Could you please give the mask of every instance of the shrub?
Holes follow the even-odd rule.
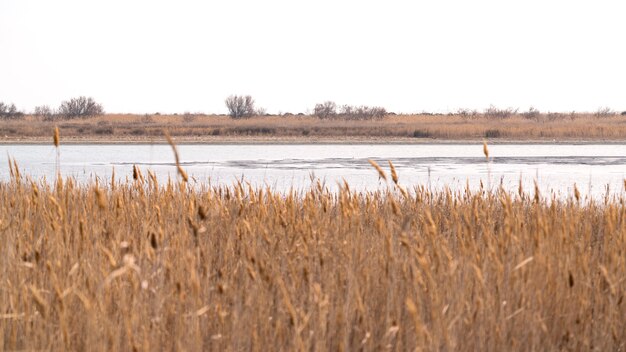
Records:
[[[318,104],[315,105],[314,111],[314,115],[322,119],[330,118],[335,116],[337,113],[337,104],[331,101],[326,101],[326,102]]]
[[[524,112],[521,114],[524,118],[529,119],[535,119],[540,116],[540,111],[537,109],[533,107],[530,107],[528,111]]]
[[[239,119],[240,118],[248,118],[253,116],[256,114],[255,103],[254,99],[250,95],[244,96],[232,95],[226,98],[225,103],[229,111],[229,115],[233,118]]]
[[[277,131],[273,128],[261,127],[240,127],[236,128],[230,130],[235,134],[240,135],[269,135],[277,133],[275,132]]]
[[[615,112],[611,109],[608,107],[600,107],[602,108],[598,108],[594,114],[595,117],[609,117],[615,115]]]
[[[626,111],[624,111],[622,112],[621,113],[622,116],[626,116]]]
[[[427,138],[431,137],[431,135],[429,131],[419,130],[414,130],[413,133],[413,137],[416,138]]]
[[[501,137],[501,131],[497,129],[490,129],[485,131],[485,137],[488,138],[497,138]]]
[[[0,118],[3,119],[17,119],[22,118],[24,114],[16,108],[15,104],[6,104],[2,102],[0,102]]]
[[[141,122],[147,124],[153,124],[155,122],[153,117],[151,115],[147,114],[146,114],[141,118]]]
[[[386,114],[386,109],[379,107],[358,106],[354,106],[344,105],[341,109],[340,115],[348,119],[360,120],[380,118],[384,117]]]
[[[384,117],[387,113],[386,109],[381,107],[355,106],[345,105],[341,106],[338,113],[336,103],[327,100],[326,102],[318,104],[317,103],[314,109],[314,115],[322,119],[339,117],[342,118],[356,120],[364,120]]]
[[[62,102],[58,110],[58,114],[66,118],[84,118],[92,116],[102,115],[104,114],[104,110],[101,104],[96,103],[94,99],[90,97],[80,96],[82,97],[73,98],[69,100]]]
[[[561,119],[563,119],[565,115],[561,113],[555,112],[550,112],[546,114],[546,119],[549,121],[555,121]]]
[[[484,113],[486,117],[493,118],[497,118],[501,119],[510,117],[518,112],[518,109],[509,108],[503,109],[498,108],[492,105],[490,107],[486,109]]]
[[[94,129],[94,133],[98,135],[111,135],[115,132],[114,131],[112,127],[102,127]]]
[[[47,105],[41,105],[43,106],[39,106],[35,107],[34,111],[34,115],[41,118],[46,121],[54,120],[57,116],[56,112],[51,108]]]
[[[193,122],[196,118],[196,116],[195,115],[188,112],[185,112],[183,115],[183,120],[185,123],[189,123]]]
[[[456,111],[456,114],[461,116],[464,117],[468,117],[473,116],[471,117],[478,115],[478,111],[477,110],[473,110],[462,108],[461,108]]]

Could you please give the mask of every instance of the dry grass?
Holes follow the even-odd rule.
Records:
[[[338,193],[330,193],[320,184],[303,193],[280,194],[268,189],[252,189],[246,185],[194,188],[183,182],[160,185],[136,169],[132,182],[78,185],[71,179],[33,182],[21,175],[13,164],[11,181],[0,182],[0,349],[17,350],[287,350],[462,350],[624,350],[626,341],[626,255],[626,209],[623,198],[598,203],[573,197],[567,201],[547,200],[533,194],[449,192],[430,193],[422,187],[406,192],[396,174],[389,190],[359,195],[344,185]]]
[[[109,115],[83,120],[69,120],[54,122],[44,122],[30,115],[23,120],[5,121],[0,128],[0,139],[10,140],[17,138],[49,138],[47,133],[57,124],[66,139],[153,141],[162,141],[162,129],[168,129],[173,137],[204,140],[241,137],[273,137],[296,138],[304,141],[319,138],[398,138],[419,140],[426,138],[465,140],[499,139],[518,140],[581,140],[624,140],[626,136],[626,116],[598,117],[592,114],[539,115],[529,120],[520,115],[504,119],[489,118],[483,115],[471,116],[449,115],[406,115],[388,116],[384,119],[367,121],[323,120],[308,116],[271,116],[237,120],[224,116],[186,115]]]

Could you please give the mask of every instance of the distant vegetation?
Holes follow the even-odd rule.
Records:
[[[42,138],[47,140],[46,130],[57,124],[67,138],[102,140],[126,140],[149,141],[162,135],[162,129],[167,128],[172,135],[185,140],[194,141],[246,138],[278,138],[315,141],[321,138],[333,140],[351,139],[369,140],[404,139],[408,142],[421,139],[458,140],[481,140],[485,138],[520,140],[555,140],[559,141],[598,140],[624,140],[626,136],[626,115],[615,114],[604,116],[593,113],[541,113],[529,110],[504,118],[489,117],[482,113],[446,114],[387,115],[383,117],[359,120],[344,118],[322,118],[310,115],[267,115],[244,118],[233,118],[227,115],[209,115],[198,113],[187,113],[175,115],[157,114],[131,115],[120,115],[110,114],[85,118],[66,119],[56,115],[48,115],[45,110],[38,110],[46,113],[38,116],[27,115],[17,118],[5,119],[0,126],[0,137],[6,140],[17,139]]]
[[[356,120],[379,119],[384,117],[387,113],[386,109],[381,107],[356,106],[344,105],[338,107],[336,103],[331,101],[327,101],[323,103],[316,104],[313,114],[321,119],[340,118],[352,120]]]
[[[86,97],[82,96],[82,97],[75,98],[62,102],[57,112],[61,116],[69,119],[74,118],[84,118],[93,116],[104,115],[104,110],[101,104],[97,103],[94,99],[90,97]]]
[[[255,107],[255,101],[250,95],[242,96],[232,95],[225,99],[225,103],[231,117],[235,119],[248,118],[255,116],[261,116],[265,114],[265,109]]]
[[[387,111],[384,107],[368,106],[339,105],[332,101],[326,101],[315,105],[309,115],[324,120],[353,120],[358,121],[379,120],[389,116],[413,116],[417,115],[438,117],[449,116],[458,116],[472,120],[487,119],[496,121],[520,118],[539,121],[558,120],[573,120],[580,117],[591,116],[598,118],[607,118],[620,115],[626,117],[626,111],[619,113],[608,107],[601,107],[592,113],[578,112],[543,112],[533,107],[523,111],[514,107],[502,108],[492,105],[482,111],[462,108],[450,113],[434,113],[424,112],[416,114],[398,114]],[[45,121],[74,119],[101,116],[105,114],[103,106],[91,97],[80,96],[62,102],[59,107],[53,108],[47,105],[36,106],[30,115],[18,110],[15,104],[11,104],[0,102],[0,119],[7,120],[17,120],[29,115],[37,117]],[[234,119],[248,119],[254,117],[282,116],[287,117],[305,117],[308,115],[301,113],[288,113],[270,114],[263,108],[257,107],[254,97],[248,95],[231,95],[224,100],[229,116]],[[191,123],[196,122],[196,117],[203,116],[219,116],[200,113],[191,113],[187,111],[183,113],[185,123]],[[145,113],[146,119],[150,119],[152,115]],[[159,112],[154,116],[161,116]],[[180,115],[175,113],[174,117]]]
[[[13,119],[18,119],[22,117],[23,117],[24,113],[20,111],[16,108],[15,104],[8,104],[1,102],[0,103],[0,119],[8,120]]]
[[[533,106],[526,110],[511,107],[501,108],[492,105],[482,111],[463,109],[450,113],[395,114],[382,107],[339,105],[332,101],[316,104],[308,114],[292,113],[270,114],[257,106],[251,95],[233,95],[225,99],[228,115],[211,115],[187,111],[181,114],[161,114],[125,115],[105,114],[103,106],[90,97],[78,97],[64,101],[57,109],[45,105],[37,106],[31,114],[25,114],[13,104],[0,103],[0,138],[29,138],[43,136],[45,123],[58,124],[68,137],[94,138],[100,140],[117,139],[148,140],[161,135],[163,128],[168,128],[173,135],[196,141],[208,139],[247,137],[310,139],[323,138],[358,138],[459,139],[481,139],[486,138],[524,140],[623,140],[626,136],[626,112],[619,113],[605,106],[589,113],[575,112],[543,112]]]
[[[104,115],[104,110],[103,106],[90,97],[81,96],[79,97],[70,99],[62,102],[60,106],[56,109],[53,109],[46,105],[39,106],[35,107],[33,114],[34,115],[41,118],[46,121],[64,119],[88,118],[89,117]]]

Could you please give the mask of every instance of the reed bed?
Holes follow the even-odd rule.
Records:
[[[194,141],[225,141],[252,139],[275,139],[303,141],[364,139],[366,141],[374,139],[401,140],[405,142],[417,142],[434,139],[445,140],[481,140],[486,137],[492,140],[520,140],[567,141],[591,140],[624,141],[626,134],[626,116],[597,117],[592,114],[576,113],[577,114],[541,115],[531,119],[516,115],[505,119],[491,118],[484,115],[470,116],[448,115],[404,115],[388,116],[382,119],[361,121],[338,119],[326,120],[311,116],[265,116],[238,120],[223,116],[187,115],[108,115],[78,120],[45,121],[33,116],[27,116],[21,120],[4,121],[0,129],[0,141],[8,142],[17,140],[34,141],[48,140],[50,130],[57,124],[66,141],[73,140],[163,142],[162,130],[166,129],[179,140]]]
[[[158,184],[153,174],[136,168],[128,182],[113,180],[79,184],[72,179],[30,181],[12,163],[12,180],[0,182],[0,350],[91,350],[95,351],[212,350],[402,351],[411,350],[501,351],[506,350],[624,350],[626,346],[626,253],[626,209],[623,196],[600,201],[580,199],[577,193],[567,200],[546,199],[530,190],[512,194],[501,190],[429,192],[425,187],[404,188],[392,165],[389,189],[359,194],[344,183],[338,192],[330,192],[319,182],[308,190],[280,193],[239,183],[229,186],[191,186],[183,181]],[[374,163],[383,176],[387,171]]]

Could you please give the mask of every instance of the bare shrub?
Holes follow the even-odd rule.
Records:
[[[260,116],[271,116],[266,112],[268,111],[264,108],[263,108],[260,107],[255,109],[255,114],[253,115]]]
[[[531,106],[528,111],[521,113],[522,116],[527,119],[537,119],[540,115],[541,114],[539,110]]]
[[[464,117],[474,117],[478,115],[478,111],[474,109],[475,110],[472,110],[464,108],[461,108],[456,111],[456,115],[458,115]]]
[[[381,107],[355,106],[345,105],[341,107],[340,116],[347,119],[358,120],[363,120],[381,118],[386,115],[386,109]]]
[[[153,116],[148,114],[146,114],[141,118],[141,122],[147,124],[151,124],[155,123]]]
[[[253,116],[256,114],[255,103],[254,99],[250,95],[242,96],[232,95],[225,99],[225,103],[229,111],[229,115],[233,118],[239,119],[242,118],[248,118]]]
[[[55,110],[51,108],[47,105],[41,105],[43,106],[39,106],[35,107],[33,114],[38,117],[41,118],[45,121],[49,121],[54,120],[57,116],[57,114]]]
[[[327,101],[316,105],[314,109],[314,115],[322,119],[331,118],[341,118],[353,120],[364,120],[384,117],[387,113],[386,109],[381,107],[358,106],[344,105],[337,109],[337,104],[331,101]]]
[[[17,119],[22,118],[24,114],[16,108],[15,104],[6,104],[2,102],[0,102],[0,118],[5,120],[12,119]]]
[[[331,101],[326,101],[326,102],[318,104],[315,105],[314,111],[314,115],[322,119],[330,118],[336,116],[337,114],[337,104]]]
[[[85,118],[93,116],[104,115],[104,110],[101,104],[97,103],[93,98],[89,97],[81,96],[82,97],[73,98],[69,100],[62,102],[58,110],[58,114],[63,117],[68,118]]]
[[[594,116],[599,118],[604,117],[609,117],[615,115],[615,113],[611,108],[607,107],[599,107],[594,114]]]
[[[197,116],[189,112],[185,112],[183,115],[183,121],[186,123],[190,123],[194,121],[195,121],[196,117]]]
[[[492,105],[490,107],[485,110],[484,115],[487,116],[485,117],[502,119],[510,117],[518,112],[518,109],[510,108],[503,109],[495,107],[496,106]]]
[[[561,119],[563,119],[565,115],[562,114],[557,112],[550,112],[546,114],[546,119],[549,121],[555,121]]]

